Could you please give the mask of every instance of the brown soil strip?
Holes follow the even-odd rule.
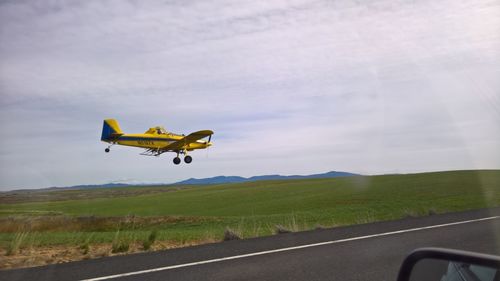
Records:
[[[134,216],[112,217],[82,216],[75,217],[59,215],[55,216],[18,216],[0,217],[0,232],[5,233],[28,232],[62,231],[66,232],[77,231],[114,231],[118,229],[124,230],[131,229],[144,229],[161,225],[181,223],[193,223],[211,221],[217,221],[217,218],[188,217],[180,216],[164,216],[144,217]]]
[[[141,243],[134,243],[130,244],[129,252],[123,253],[111,253],[111,243],[90,245],[87,253],[78,246],[66,246],[62,245],[26,248],[19,250],[19,252],[13,255],[6,255],[6,249],[0,249],[0,269],[6,269],[21,268],[54,264],[104,257],[144,252]],[[155,251],[190,246],[202,244],[218,242],[217,240],[211,239],[203,240],[188,241],[183,243],[166,241],[156,241],[152,246],[150,251]]]

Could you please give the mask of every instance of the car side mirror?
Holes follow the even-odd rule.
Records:
[[[406,257],[400,269],[397,281],[500,281],[500,257],[491,255],[455,250],[436,248],[422,248],[414,251]]]

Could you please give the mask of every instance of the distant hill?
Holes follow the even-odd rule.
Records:
[[[75,189],[92,188],[109,188],[122,187],[131,186],[131,184],[121,183],[107,183],[109,184],[105,184],[87,185],[79,185],[68,187],[70,189]]]
[[[164,183],[112,183],[89,185],[79,185],[64,187],[53,187],[37,189],[22,189],[7,191],[8,193],[25,192],[29,193],[46,191],[69,190],[94,189],[103,188],[117,188],[133,186],[154,186],[177,185],[208,185],[213,184],[236,183],[269,180],[305,179],[312,178],[331,178],[338,177],[359,176],[359,174],[345,172],[331,171],[329,172],[320,174],[304,175],[292,175],[288,176],[278,175],[269,175],[255,176],[247,178],[238,176],[219,176],[208,178],[203,178],[199,179],[193,178],[170,184]]]
[[[131,186],[138,186],[138,184],[116,183],[108,183],[106,184],[84,185],[79,185],[63,187],[52,187],[37,189],[25,189],[13,190],[11,191],[21,192],[19,191],[26,192],[34,192],[43,191],[50,190],[48,191],[67,190],[76,190],[87,189],[108,188],[115,188]]]
[[[180,185],[178,184],[184,185],[213,184],[232,183],[243,182],[247,180],[248,179],[243,177],[237,176],[217,176],[215,177],[198,179],[194,178],[192,178],[178,182],[174,183],[176,185]]]
[[[192,178],[182,181],[175,183],[177,185],[201,185],[212,184],[235,183],[246,182],[268,180],[276,180],[299,179],[327,178],[342,177],[355,176],[359,176],[359,174],[350,173],[346,172],[330,171],[330,172],[320,174],[304,175],[292,175],[288,176],[276,175],[271,175],[255,176],[247,178],[243,177],[235,176],[220,176],[208,178],[204,178],[200,179]]]

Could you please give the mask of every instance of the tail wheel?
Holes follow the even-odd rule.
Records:
[[[188,164],[192,162],[192,157],[188,155],[184,157],[184,162]]]
[[[105,150],[106,153],[109,153],[110,151],[109,147],[108,149],[107,147]]]
[[[179,157],[175,157],[173,160],[173,162],[176,166],[177,165],[181,163],[181,159]]]

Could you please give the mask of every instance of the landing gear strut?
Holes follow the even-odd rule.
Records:
[[[176,165],[180,164],[181,162],[181,158],[180,160],[179,154],[184,154],[184,162],[187,164],[191,163],[193,159],[192,158],[191,156],[187,155],[187,151],[186,150],[182,150],[177,152],[177,156],[173,159],[173,163]]]
[[[110,151],[111,146],[112,146],[116,143],[111,143],[105,150],[106,153],[109,153]]]

